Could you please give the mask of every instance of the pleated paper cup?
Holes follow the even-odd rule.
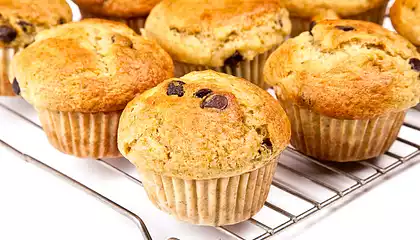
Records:
[[[121,155],[117,147],[117,130],[121,111],[93,113],[67,112],[44,110],[39,110],[39,115],[41,123],[50,143],[61,152],[79,157],[100,158],[105,158],[120,157]]]
[[[139,34],[141,34],[140,29],[144,28],[145,23],[147,16],[128,18],[108,17],[104,16],[96,15],[90,12],[84,10],[80,10],[82,18],[82,19],[91,18],[98,18],[105,19],[113,21],[120,22],[125,24],[131,28]]]
[[[185,63],[177,61],[174,61],[175,69],[175,77],[181,77],[191,72],[196,71],[201,71],[210,69],[215,71],[224,73],[228,74],[248,80],[254,84],[264,89],[268,89],[270,86],[264,80],[263,73],[263,69],[266,61],[270,55],[277,48],[274,48],[266,52],[258,55],[252,60],[248,60],[240,61],[237,65],[233,66],[229,65],[225,65],[221,67],[214,67],[199,65]]]
[[[272,180],[277,164],[277,158],[264,166],[251,172],[231,177],[206,180],[184,180],[179,178],[162,176],[153,172],[140,170],[144,186],[149,198],[155,206],[163,211],[168,213],[180,220],[194,224],[211,226],[232,225],[247,220],[257,213],[263,206],[267,198]]]
[[[350,19],[367,21],[376,23],[380,25],[382,25],[385,17],[386,12],[386,8],[388,3],[387,0],[385,3],[378,7],[356,15],[345,17],[345,19]],[[310,23],[312,22],[312,18],[303,18],[296,16],[291,16],[290,19],[291,19],[292,27],[291,37],[293,37],[297,36],[301,33],[309,30]]]
[[[420,104],[419,104],[414,108],[420,111]]]
[[[396,139],[405,117],[406,111],[391,113],[372,119],[362,120],[345,120],[332,118],[312,111],[306,108],[298,106],[289,100],[283,98],[277,94],[278,99],[285,110],[290,120],[292,128],[292,132],[291,145],[304,154],[322,160],[341,162],[364,160],[380,156],[388,150]]]
[[[15,95],[12,89],[12,85],[9,80],[10,75],[11,77],[10,68],[11,62],[13,58],[13,56],[21,49],[17,48],[0,48],[0,57],[1,61],[0,66],[0,96],[15,96]]]

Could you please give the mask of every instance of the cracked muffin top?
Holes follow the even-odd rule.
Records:
[[[75,3],[82,9],[98,15],[109,17],[131,18],[132,17],[147,16],[152,8],[161,0],[74,0]]]
[[[135,34],[135,32],[123,24],[99,19],[89,19],[78,22],[66,24],[39,34],[33,44],[16,55],[12,63],[13,72],[20,87],[22,96],[30,103],[37,108],[69,112],[103,112],[121,110],[138,94],[173,76],[173,64],[169,55],[155,43]]]
[[[406,38],[410,41],[417,46],[420,46],[420,1],[416,0],[396,0],[390,11],[390,15],[392,23],[397,32]]]
[[[257,55],[265,52],[283,42],[285,36],[290,34],[291,26],[287,10],[282,8],[278,0],[198,0],[194,1],[186,0],[163,0],[151,12],[146,22],[144,34],[149,38],[156,40],[174,59],[182,62],[216,67],[223,66],[226,60],[233,56],[245,60],[251,60]]]
[[[198,180],[232,176],[255,170],[276,159],[280,152],[285,149],[290,139],[290,124],[282,108],[276,100],[263,90],[245,80],[209,70],[200,72],[192,72],[180,78],[169,79],[140,95],[128,104],[121,116],[118,133],[118,144],[120,152],[128,159],[139,168],[168,176]]]
[[[35,1],[29,0],[0,0],[0,47],[12,47],[21,48],[25,47],[33,42],[36,34],[43,30],[48,29],[54,26],[66,23],[72,21],[72,12],[65,0],[39,0]]]
[[[354,20],[324,20],[316,24],[310,31],[288,40],[275,51],[269,58],[265,66],[264,73],[266,81],[276,86],[278,95],[283,96],[297,104],[331,117],[346,119],[369,119],[386,113],[402,111],[416,105],[419,101],[420,95],[420,80],[419,76],[420,64],[419,55],[413,45],[404,38],[373,23]]]
[[[343,1],[337,0],[282,0],[282,2],[286,7],[289,11],[291,16],[294,16],[310,18],[315,16],[326,10],[333,10],[337,14],[342,17],[346,17],[356,15],[370,10],[381,6],[388,2],[388,0],[347,0]]]

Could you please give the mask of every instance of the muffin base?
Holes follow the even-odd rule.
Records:
[[[0,67],[0,96],[15,96],[15,95],[12,89],[12,85],[9,80],[10,70],[10,65],[14,55],[20,49],[14,48],[0,48],[0,60],[1,58]]]
[[[351,19],[367,21],[376,23],[380,25],[382,25],[385,17],[387,4],[388,4],[388,0],[386,3],[378,7],[362,13],[356,15],[345,17],[345,19]],[[309,26],[313,19],[309,18],[303,18],[295,16],[291,16],[290,18],[292,23],[292,28],[291,37],[295,37],[301,33],[309,30]]]
[[[345,162],[370,159],[381,155],[387,151],[396,139],[404,120],[407,111],[386,114],[375,119],[363,120],[344,120],[332,118],[311,111],[305,108],[296,105],[278,96],[280,102],[289,117],[292,127],[292,132],[291,145],[304,154],[322,160]]]
[[[39,115],[40,121],[49,141],[55,148],[64,153],[80,157],[100,158],[107,157],[120,157],[121,155],[117,147],[117,130],[121,111],[105,113],[91,113],[65,112],[45,110],[40,110]]]
[[[80,10],[82,18],[82,19],[89,18],[98,18],[105,19],[113,21],[120,22],[125,24],[131,28],[139,34],[141,34],[140,29],[144,28],[145,23],[147,16],[138,17],[134,18],[135,17],[126,19],[125,18],[109,17],[104,16],[96,15],[90,12],[82,10]]]
[[[184,221],[194,224],[212,226],[230,225],[244,221],[250,218],[258,212],[263,206],[268,196],[271,182],[274,175],[277,164],[277,159],[256,170],[236,176],[224,178],[205,180],[185,180],[173,177],[162,176],[153,172],[140,171],[145,189],[149,198],[156,207],[174,216],[178,219]]]
[[[180,77],[184,75],[193,71],[201,71],[210,69],[215,71],[229,74],[235,76],[243,78],[248,80],[254,84],[264,89],[268,89],[270,86],[264,80],[263,73],[263,69],[266,61],[270,55],[277,48],[274,48],[266,52],[258,55],[252,60],[247,60],[239,62],[236,66],[226,65],[219,67],[214,67],[199,65],[190,64],[177,61],[174,61],[175,69],[175,76]]]

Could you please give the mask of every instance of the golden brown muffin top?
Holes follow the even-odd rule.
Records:
[[[36,42],[16,55],[12,63],[13,71],[21,89],[21,94],[26,100],[37,108],[73,112],[104,112],[122,110],[135,95],[144,91],[173,76],[173,63],[168,54],[154,42],[146,40],[123,24],[97,19],[90,19],[68,24],[40,33],[37,37]]]
[[[286,147],[289,142],[291,133],[290,124],[285,113],[277,101],[265,91],[245,80],[228,75],[208,70],[200,72],[193,72],[180,78],[169,79],[140,95],[130,102],[124,111],[120,120],[118,135],[118,144],[120,152],[139,168],[167,176],[199,180],[233,176],[255,170],[274,160]]]
[[[389,1],[387,0],[280,0],[286,7],[289,11],[291,16],[295,16],[309,18],[313,17],[319,14],[323,11],[328,10],[332,10],[342,17],[346,17],[359,14],[380,6]]]
[[[161,0],[74,0],[75,3],[82,9],[90,12],[96,14],[103,16],[112,17],[129,18],[143,16],[147,16],[152,8]]]
[[[416,0],[396,0],[390,11],[391,20],[393,25],[397,32],[406,38],[410,41],[417,46],[420,46],[420,1]]]
[[[194,1],[186,0],[163,0],[151,12],[146,22],[145,31],[146,37],[156,40],[176,60],[188,63],[218,67],[223,66],[226,60],[233,56],[245,60],[252,60],[256,55],[266,52],[281,43],[286,35],[290,34],[291,26],[287,10],[283,8],[277,0],[198,0]]]
[[[66,23],[72,21],[72,12],[65,0],[39,0],[35,1],[31,0],[0,0],[0,47],[11,47],[22,48],[33,42],[37,33],[43,30],[48,29],[54,26]]]
[[[265,77],[268,82],[278,87],[282,94],[295,103],[331,117],[346,119],[369,119],[386,113],[402,111],[416,105],[419,101],[420,93],[420,81],[419,77],[420,65],[419,55],[414,46],[405,39],[397,34],[389,31],[374,23],[352,20],[325,20],[316,24],[310,32],[305,32],[295,38],[288,40],[273,53],[268,60],[264,70]]]

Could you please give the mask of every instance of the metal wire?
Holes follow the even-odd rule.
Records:
[[[76,180],[48,165],[39,160],[20,151],[13,147],[7,143],[0,139],[0,145],[1,145],[11,150],[24,160],[29,163],[31,163],[38,167],[46,171],[59,177],[64,180],[68,183],[82,190],[86,193],[94,197],[105,204],[124,216],[136,223],[137,227],[140,227],[143,238],[149,240],[153,240],[145,224],[141,218],[129,210],[118,204],[106,197]]]
[[[318,167],[325,170],[339,175],[355,182],[355,183],[343,190],[338,189],[331,185],[299,170],[280,163],[278,167],[282,168],[310,181],[315,184],[334,193],[333,196],[320,202],[315,200],[282,182],[274,178],[272,185],[277,188],[294,196],[310,204],[310,208],[296,215],[291,213],[279,206],[266,201],[265,206],[289,219],[272,228],[255,219],[247,220],[265,232],[254,238],[254,240],[262,240],[276,234],[319,211],[329,205],[380,177],[381,177],[412,159],[420,154],[420,144],[400,137],[396,140],[409,146],[416,148],[417,150],[405,156],[400,156],[394,153],[388,152],[385,154],[397,160],[386,167],[377,166],[373,161],[364,161],[356,163],[361,166],[375,170],[375,173],[363,179],[349,172],[344,171],[328,163],[303,155],[290,146],[286,151],[294,155],[296,160],[306,163],[313,164]],[[16,153],[27,162],[34,164],[51,173],[56,175],[96,198],[128,218],[135,222],[141,231],[144,239],[151,240],[152,238],[145,224],[141,218],[127,209],[74,179],[31,156],[27,155],[11,146],[7,143],[0,139],[0,144]],[[97,159],[99,163],[118,174],[141,186],[141,181],[109,163],[101,159]],[[245,238],[236,232],[225,227],[218,227],[217,229],[226,234],[238,240],[245,240]],[[1,107],[39,128],[40,126],[21,114],[5,105],[0,103]],[[420,128],[408,123],[404,123],[404,126],[416,131],[420,134]]]

